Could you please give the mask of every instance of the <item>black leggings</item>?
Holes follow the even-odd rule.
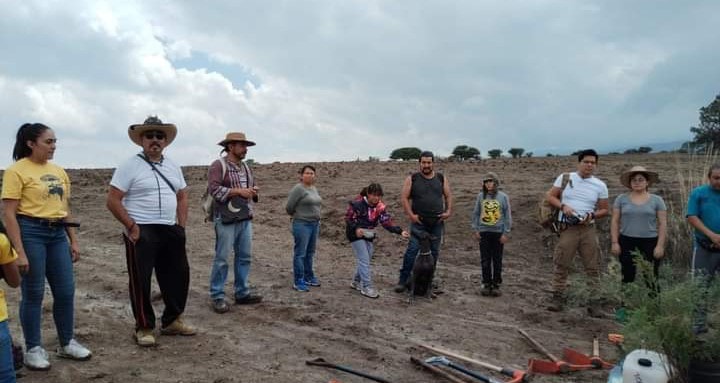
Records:
[[[646,238],[631,237],[620,235],[619,240],[619,244],[621,249],[621,253],[619,257],[623,277],[622,282],[627,283],[633,282],[636,276],[637,268],[634,261],[635,255],[631,253],[638,250],[642,255],[643,259],[653,264],[653,272],[657,279],[660,260],[654,258],[653,253],[658,241],[658,237]]]

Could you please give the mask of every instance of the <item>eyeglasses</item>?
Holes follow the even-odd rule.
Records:
[[[154,131],[156,132],[151,131],[149,132],[144,133],[144,137],[151,140],[153,139],[162,140],[166,138],[166,135],[164,134],[166,133]]]

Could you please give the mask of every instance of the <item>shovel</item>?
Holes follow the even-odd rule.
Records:
[[[322,358],[317,358],[312,360],[306,361],[306,365],[311,365],[324,367],[336,369],[342,371],[369,379],[377,382],[384,383],[392,383],[384,378],[374,376],[361,372],[339,365],[328,362]]]
[[[595,366],[591,364],[584,364],[580,365],[568,363],[552,354],[544,347],[523,330],[518,328],[519,331],[537,351],[548,357],[552,362],[548,361],[536,359],[530,359],[528,369],[530,372],[534,372],[546,374],[551,374],[566,373],[572,371],[586,370],[595,368]]]
[[[427,363],[412,356],[410,358],[412,362],[439,376],[440,376],[454,383],[466,383],[466,381],[458,378],[447,372],[439,368]]]
[[[564,359],[572,364],[581,365],[593,365],[597,369],[611,369],[614,365],[605,361],[599,357],[599,342],[597,337],[593,337],[593,349],[592,356],[588,356],[577,351],[569,348],[564,348]]]
[[[446,357],[442,356],[437,356],[429,358],[424,361],[429,364],[441,364],[461,372],[472,377],[480,380],[487,383],[503,383],[503,382],[487,376],[483,375],[459,365],[449,361]]]
[[[525,382],[529,379],[528,372],[507,367],[503,368],[489,363],[463,356],[455,352],[443,348],[422,343],[418,343],[419,346],[431,351],[435,352],[467,362],[472,363],[497,372],[512,378],[504,383],[514,383]]]

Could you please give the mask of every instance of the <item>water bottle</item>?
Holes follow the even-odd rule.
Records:
[[[607,383],[623,383],[622,362],[623,361],[621,361],[611,369],[609,375]]]

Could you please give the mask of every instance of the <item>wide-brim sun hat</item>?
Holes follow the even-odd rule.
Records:
[[[256,143],[247,139],[245,133],[241,132],[231,132],[227,133],[225,139],[219,142],[218,145],[225,147],[232,142],[243,142],[247,146],[252,146],[256,145]]]
[[[166,145],[171,144],[177,135],[177,127],[173,124],[164,123],[156,116],[150,116],[141,124],[130,125],[128,129],[128,135],[135,144],[142,146],[142,137],[145,132],[152,131],[160,131],[166,134]]]
[[[631,188],[631,184],[630,180],[634,175],[639,173],[644,175],[647,180],[649,186],[659,182],[659,178],[658,173],[647,170],[644,166],[633,166],[632,168],[626,171],[621,175],[620,180],[621,184],[627,187],[627,188]]]

